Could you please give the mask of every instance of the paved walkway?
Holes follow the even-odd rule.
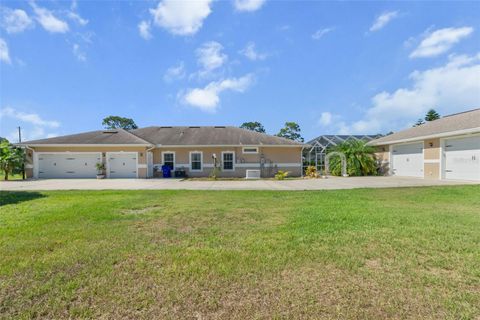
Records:
[[[103,180],[89,179],[54,179],[19,181],[0,181],[0,190],[28,191],[33,190],[81,190],[132,189],[136,190],[147,189],[176,189],[199,190],[313,190],[336,189],[373,188],[407,187],[412,186],[438,186],[468,184],[479,184],[474,182],[456,181],[434,180],[415,178],[391,177],[333,177],[326,179],[300,179],[279,181],[273,180],[242,180],[228,181],[224,180],[212,181],[187,180],[175,179],[107,179]]]

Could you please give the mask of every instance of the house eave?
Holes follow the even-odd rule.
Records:
[[[438,138],[442,138],[451,136],[480,133],[480,127],[476,127],[474,128],[464,129],[460,130],[445,132],[429,135],[420,136],[416,137],[401,139],[386,141],[375,142],[375,141],[368,142],[367,145],[374,146],[378,146],[395,144],[402,143],[412,142],[429,139]]]

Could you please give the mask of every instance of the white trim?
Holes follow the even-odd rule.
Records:
[[[258,163],[238,163],[237,162],[236,167],[241,168],[260,168],[260,164]]]
[[[166,150],[161,152],[161,166],[165,165],[164,164],[164,154],[173,154],[173,166],[172,170],[175,170],[177,166],[176,163],[176,155],[175,151],[168,151]]]
[[[242,148],[242,153],[245,154],[258,154],[259,152],[259,147],[257,146],[247,146]],[[257,151],[245,151],[245,149],[254,149]]]
[[[48,154],[93,154],[100,155],[101,160],[103,156],[103,152],[84,152],[80,151],[76,152],[75,151],[53,152],[35,152],[34,150],[33,155],[33,177],[38,180],[39,168],[39,161],[38,157],[39,155]]]
[[[435,134],[416,137],[396,140],[388,141],[384,141],[378,142],[372,141],[366,144],[373,146],[395,144],[413,142],[427,139],[438,138],[444,138],[448,137],[449,138],[453,137],[457,135],[465,135],[476,134],[480,131],[480,127],[475,127],[477,128],[473,128],[453,131]]]
[[[25,164],[25,168],[28,169],[33,169],[34,168],[33,164]]]
[[[433,163],[440,163],[440,159],[424,159],[424,164]]]
[[[109,154],[136,154],[136,177],[138,180],[139,162],[138,164],[139,158],[139,153],[137,152],[129,152],[119,151],[115,152],[111,151],[113,152],[106,152],[105,154],[106,160],[105,158],[106,164],[106,174],[107,178],[110,178],[110,171]]]
[[[221,154],[221,170],[224,171],[228,172],[235,171],[235,165],[236,167],[235,160],[236,160],[235,151],[222,151]],[[224,169],[224,154],[233,154],[232,161],[232,169]]]
[[[31,147],[138,147],[153,146],[150,144],[32,144],[26,143],[20,143],[16,145],[23,145]]]
[[[225,147],[244,147],[244,145],[238,144],[229,145],[225,144],[221,145],[164,145],[158,144],[154,146],[157,148],[203,148],[220,147],[218,148]],[[281,145],[283,144],[275,145],[266,145],[261,144],[257,145],[249,145],[246,147],[285,147],[300,148],[306,145],[307,144],[289,145]]]
[[[190,151],[189,154],[189,171],[194,172],[202,172],[203,170],[204,165],[203,164],[203,152],[201,151]],[[192,154],[196,153],[194,154],[200,154],[200,164],[201,168],[199,169],[192,169]]]
[[[138,168],[147,168],[147,164],[138,164],[137,167]],[[138,160],[136,161],[138,162]]]
[[[278,167],[298,167],[302,166],[302,163],[275,163],[277,164],[273,163]]]

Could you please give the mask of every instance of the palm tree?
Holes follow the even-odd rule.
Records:
[[[376,148],[366,145],[366,141],[357,140],[353,140],[348,140],[334,147],[331,151],[341,152],[345,155],[347,164],[347,174],[350,176],[360,176],[373,175],[377,174],[377,165],[374,153]],[[330,160],[330,171],[332,175],[341,176],[341,160],[339,156],[333,156]]]

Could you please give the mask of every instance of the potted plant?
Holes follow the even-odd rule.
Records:
[[[105,164],[100,162],[98,162],[97,164],[96,162],[97,175],[97,179],[104,179],[105,177],[104,170],[105,172]]]

